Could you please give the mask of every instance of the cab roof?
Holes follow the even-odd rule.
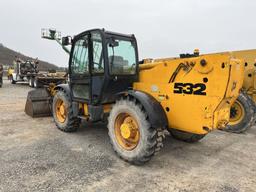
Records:
[[[106,31],[104,28],[100,29],[101,28],[97,28],[93,29],[87,30],[81,33],[80,33],[77,35],[75,36],[80,36],[87,33],[95,31],[98,31],[102,33],[103,34],[110,35],[111,37],[111,35],[124,37],[129,38],[135,38],[135,35],[133,34],[126,34],[115,32],[110,31]]]

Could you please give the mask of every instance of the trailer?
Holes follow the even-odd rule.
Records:
[[[44,72],[38,70],[38,65],[39,63],[37,59],[35,60],[30,60],[24,61],[18,58],[16,58],[13,63],[14,67],[11,76],[10,75],[10,80],[12,84],[16,84],[18,82],[28,82],[29,87],[33,87],[38,88],[46,86],[52,83],[56,84],[66,83],[67,77],[65,72],[56,72],[56,70],[51,70]]]
[[[41,88],[47,86],[49,86],[51,84],[59,85],[60,84],[67,83],[67,76],[66,72],[57,72],[54,70],[53,72],[52,70],[44,73],[38,73],[36,76],[32,77],[31,82],[31,87],[37,88]]]
[[[19,58],[15,58],[14,63],[13,61],[14,68],[10,78],[10,80],[12,84],[16,84],[18,82],[29,82],[29,85],[32,86],[32,81],[39,72],[38,67],[38,61],[36,60],[30,60],[24,61]]]

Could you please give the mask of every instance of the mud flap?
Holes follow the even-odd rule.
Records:
[[[25,109],[25,113],[30,116],[34,118],[37,117],[45,117],[50,116],[52,115],[51,104],[51,99],[52,99],[48,91],[44,88],[39,88],[41,89],[36,89],[28,92],[27,100],[26,102]]]

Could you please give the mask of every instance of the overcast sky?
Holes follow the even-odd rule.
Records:
[[[179,53],[192,52],[194,48],[199,48],[203,53],[256,48],[256,0],[143,0],[54,0],[0,0],[0,42],[6,46],[30,56],[39,58],[61,66],[67,66],[68,61],[68,57],[55,42],[44,40],[40,38],[41,28],[55,28],[61,31],[63,35],[74,35],[86,30],[93,28],[104,28],[108,30],[136,35],[139,47],[139,51],[140,59],[145,58],[153,58],[177,56]]]

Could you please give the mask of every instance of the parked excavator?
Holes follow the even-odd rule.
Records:
[[[45,116],[44,107],[48,106],[58,129],[65,132],[72,132],[78,129],[83,119],[91,122],[108,121],[108,132],[112,146],[117,155],[126,161],[133,164],[142,164],[150,160],[163,146],[163,139],[167,130],[177,139],[188,142],[196,142],[200,140],[213,130],[225,128],[230,119],[230,108],[238,97],[243,83],[244,67],[244,61],[235,57],[230,53],[209,54],[205,55],[193,54],[186,54],[179,58],[144,61],[139,65],[138,47],[135,36],[107,31],[103,29],[93,29],[81,33],[73,37],[62,37],[62,46],[71,45],[69,64],[69,83],[55,86],[50,89],[40,89],[34,90],[29,93],[25,111],[30,115],[39,115],[43,111]],[[42,38],[55,39],[57,33],[49,30],[49,33],[44,33]]]

